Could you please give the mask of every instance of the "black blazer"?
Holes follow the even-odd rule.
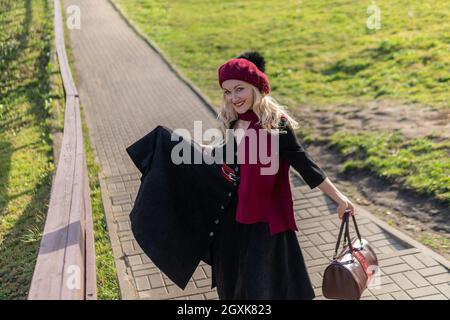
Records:
[[[236,190],[240,181],[230,182],[221,175],[221,164],[207,164],[203,161],[199,164],[174,164],[171,160],[172,148],[179,143],[191,152],[191,159],[202,154],[201,148],[196,144],[176,134],[169,128],[162,126],[156,128],[130,146],[126,150],[131,159],[142,174],[140,186],[130,216],[131,228],[136,240],[144,252],[160,270],[166,274],[175,284],[184,289],[201,260],[211,265],[209,249],[223,214],[228,210],[235,211],[237,204]],[[325,179],[326,175],[313,161],[299,143],[292,129],[281,122],[280,129],[286,132],[280,135],[279,146],[280,154],[299,172],[311,189],[317,186]],[[239,169],[236,153],[230,168]],[[226,160],[226,145],[222,153]],[[171,141],[171,134],[177,139]],[[228,142],[236,143],[234,138]],[[235,170],[238,176],[240,170]]]

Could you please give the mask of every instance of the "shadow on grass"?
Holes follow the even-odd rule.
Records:
[[[9,175],[11,168],[11,163],[12,147],[10,141],[0,141],[0,217],[4,216],[8,205],[9,199],[8,195]]]
[[[53,172],[47,172],[38,178],[34,190],[26,190],[14,195],[8,195],[9,189],[9,177],[11,169],[11,156],[15,151],[10,141],[0,141],[1,158],[0,169],[0,213],[4,216],[10,200],[26,194],[32,194],[31,200],[27,200],[27,206],[11,228],[4,233],[0,248],[0,299],[26,299],[31,281],[35,265],[47,213],[52,180]],[[27,76],[32,81],[26,84],[17,83],[19,79],[14,77],[14,61],[23,66],[22,56],[30,45],[30,30],[33,14],[30,0],[23,0],[25,11],[22,27],[9,36],[10,41],[0,51],[2,62],[0,66],[0,81],[1,85],[0,94],[3,103],[5,97],[3,93],[8,92],[8,101],[14,101],[18,98],[25,97],[28,105],[26,112],[32,116],[32,120],[22,124],[20,117],[6,119],[0,134],[9,128],[13,128],[17,130],[24,126],[29,125],[37,126],[42,135],[42,139],[20,147],[28,149],[34,145],[52,145],[49,130],[50,105],[47,100],[51,97],[50,72],[48,68],[51,48],[52,12],[49,7],[47,0],[42,0],[40,5],[44,14],[38,26],[39,40],[33,39],[38,47],[30,48],[38,52],[38,56],[34,61],[34,65],[28,67],[32,72]],[[6,11],[11,9],[11,2],[6,2],[0,5],[5,16],[12,17],[15,13]],[[12,24],[1,26],[6,30],[14,29],[12,18],[6,22]],[[52,150],[47,153],[47,159],[52,159]],[[2,84],[10,83],[7,89]],[[9,104],[14,107],[14,103]]]
[[[0,294],[0,299],[26,299],[31,281],[38,252],[41,238],[41,234],[44,226],[52,179],[52,174],[50,172],[40,180],[33,193],[33,197],[24,211],[15,223],[13,228],[4,236],[2,244],[0,246],[0,281],[1,285]]]

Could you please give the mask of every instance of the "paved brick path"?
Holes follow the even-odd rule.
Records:
[[[70,31],[80,96],[85,110],[96,155],[101,166],[101,185],[108,224],[123,299],[217,299],[216,290],[210,290],[211,273],[208,265],[200,264],[186,290],[182,291],[157,269],[137,245],[130,230],[128,216],[139,185],[139,175],[124,149],[159,124],[174,128],[183,127],[192,130],[194,120],[202,120],[205,128],[214,126],[214,115],[194,91],[174,73],[157,52],[136,34],[107,0],[65,0],[65,6],[76,4],[81,8],[81,30]],[[449,262],[361,209],[359,217],[360,231],[375,247],[379,257],[382,277],[380,288],[367,290],[364,294],[364,299],[450,299],[450,283]],[[301,231],[297,234],[306,259],[311,278],[319,299],[321,298],[321,283],[324,268],[332,254],[339,222],[336,216],[330,216],[335,210],[335,204],[318,189],[310,190],[293,171],[292,176],[293,192],[297,223]]]

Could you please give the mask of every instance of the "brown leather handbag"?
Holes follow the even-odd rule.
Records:
[[[327,266],[324,273],[322,287],[322,291],[324,296],[329,299],[358,300],[375,274],[378,270],[378,261],[373,249],[366,240],[361,238],[355,217],[352,215],[357,238],[352,241],[350,237],[349,228],[349,219],[350,213],[346,212],[342,220],[333,258],[331,264]],[[344,233],[343,248],[339,255],[337,254],[343,233]]]

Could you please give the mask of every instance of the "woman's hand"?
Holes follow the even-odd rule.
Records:
[[[339,199],[338,205],[337,212],[340,219],[342,219],[344,215],[345,212],[348,211],[353,215],[355,215],[354,204],[353,206],[352,202],[346,197]]]
[[[351,201],[336,188],[333,184],[328,177],[318,186],[318,187],[334,201],[338,205],[337,212],[340,219],[342,219],[346,211],[350,211],[353,216],[355,214],[354,210],[354,206]]]

